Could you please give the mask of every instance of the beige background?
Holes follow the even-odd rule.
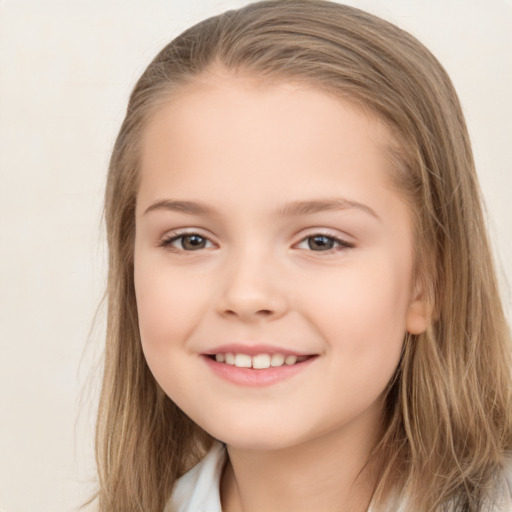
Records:
[[[122,118],[130,88],[149,60],[169,39],[200,19],[247,2],[203,0],[0,0],[0,483],[0,510],[11,512],[67,512],[75,509],[94,488],[93,440],[92,433],[99,375],[103,323],[101,311],[94,330],[91,323],[104,287],[105,255],[100,221],[102,196],[109,151]],[[473,141],[481,182],[488,205],[492,235],[502,270],[502,281],[507,310],[511,311],[510,293],[505,277],[512,278],[512,97],[512,2],[508,0],[355,0],[347,2],[385,17],[413,33],[436,54],[451,75],[463,103]]]

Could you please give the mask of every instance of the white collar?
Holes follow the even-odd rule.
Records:
[[[171,497],[163,512],[222,512],[219,486],[222,474],[223,468],[227,458],[227,453],[224,445],[220,442],[216,442],[206,456],[195,466],[176,481]]]

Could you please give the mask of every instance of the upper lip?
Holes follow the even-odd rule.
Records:
[[[203,353],[206,355],[214,355],[220,353],[238,353],[253,356],[260,354],[281,354],[285,356],[289,355],[302,356],[310,356],[316,354],[309,352],[305,352],[298,350],[281,347],[273,345],[244,343],[233,343],[229,344],[225,344],[217,346]]]

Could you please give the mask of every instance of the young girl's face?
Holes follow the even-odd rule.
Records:
[[[135,283],[142,345],[148,364],[161,387],[182,410],[213,436],[233,446],[266,449],[294,446],[327,436],[349,436],[357,432],[375,432],[382,420],[384,391],[397,366],[406,332],[422,332],[427,322],[421,298],[412,282],[413,250],[411,214],[391,182],[386,150],[388,132],[377,120],[343,101],[311,87],[289,83],[261,84],[250,78],[219,71],[177,93],[153,116],[143,134],[140,187],[136,202]]]

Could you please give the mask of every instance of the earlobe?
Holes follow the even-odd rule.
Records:
[[[423,292],[421,290],[416,293],[416,297],[414,298],[409,306],[406,319],[406,331],[411,334],[420,334],[426,331],[431,321],[432,315],[432,307],[426,299]]]
[[[429,324],[430,316],[426,314],[424,308],[418,308],[416,304],[413,304],[409,309],[406,322],[406,329],[408,333],[413,334],[420,334],[426,331]]]

